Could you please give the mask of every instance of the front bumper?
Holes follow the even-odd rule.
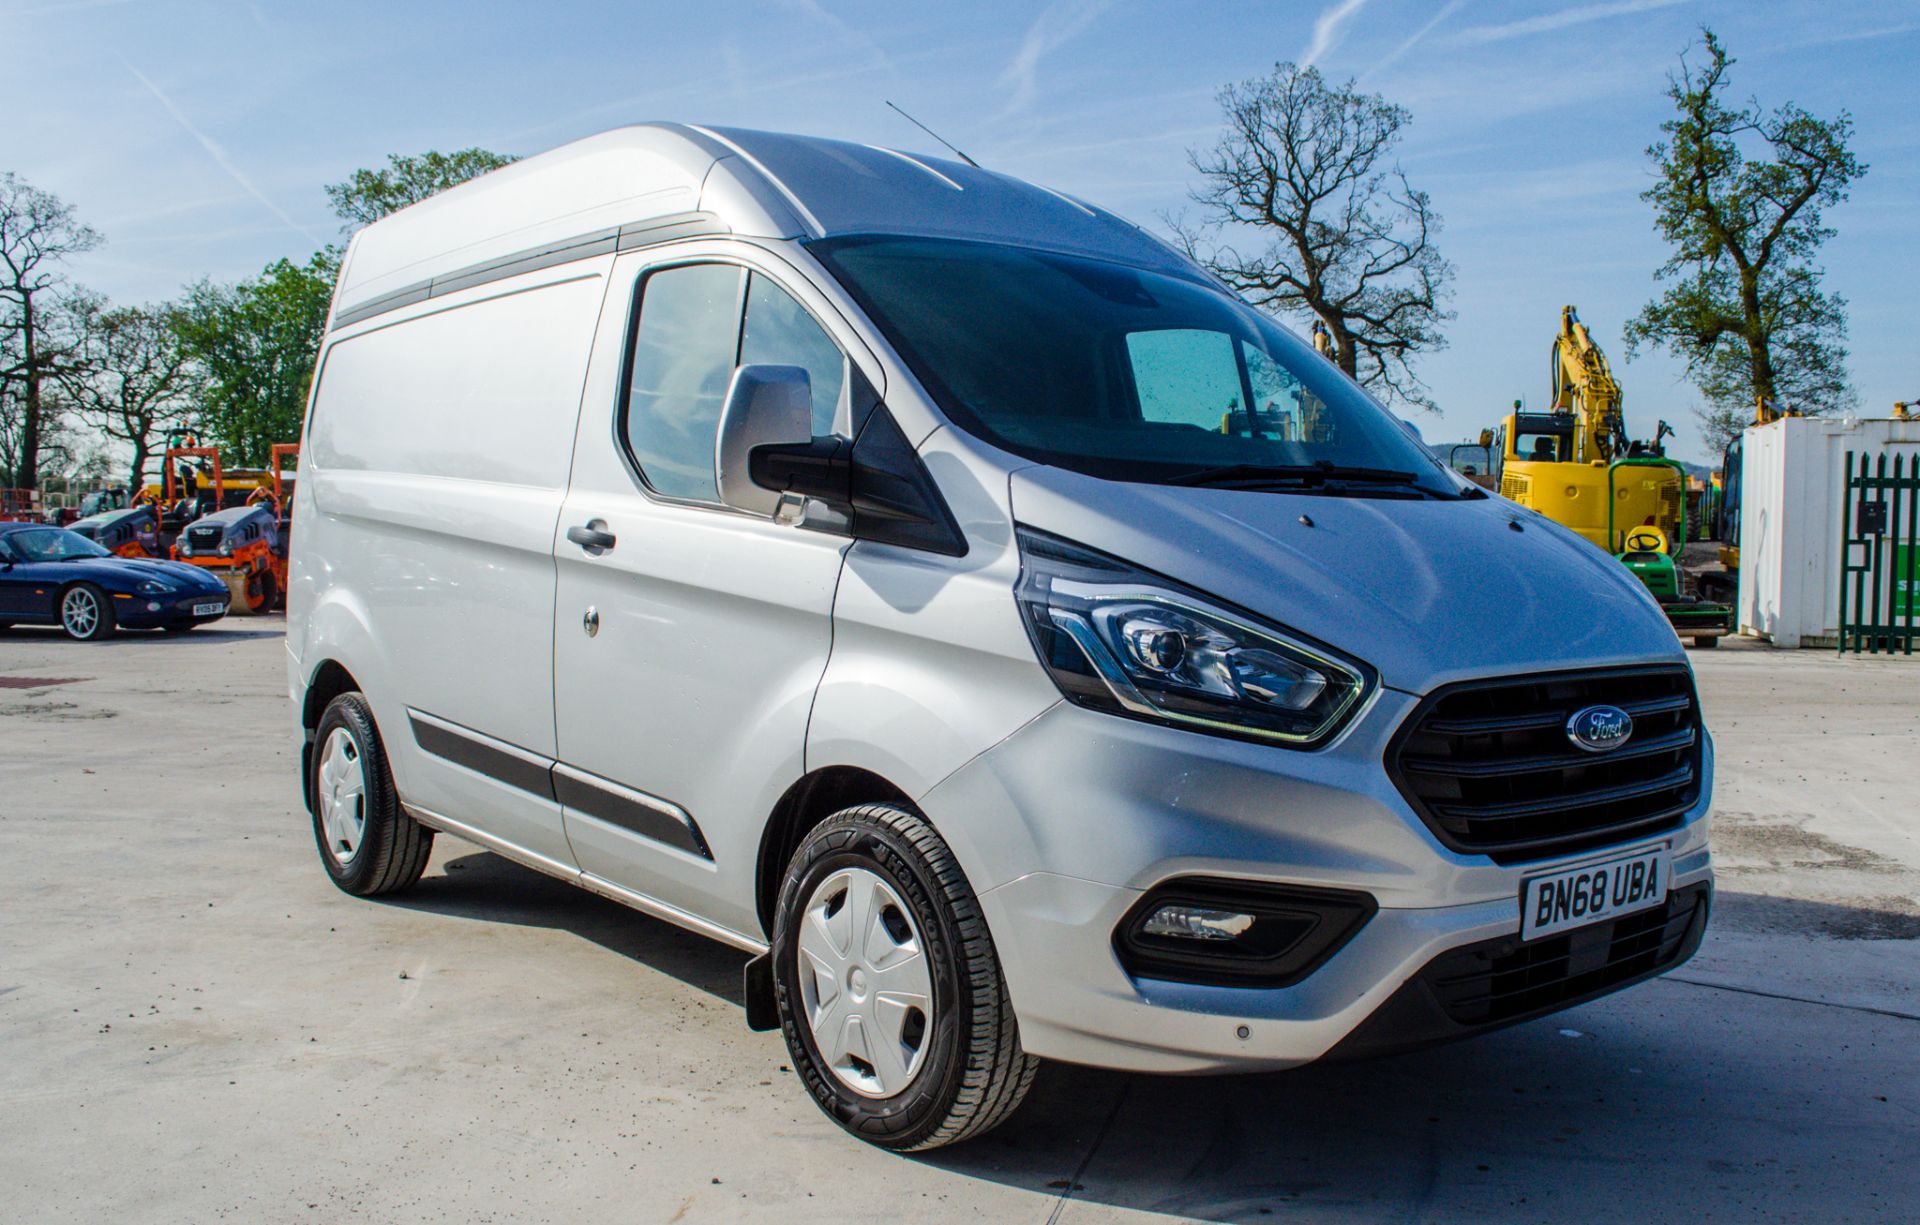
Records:
[[[186,592],[179,591],[158,595],[115,596],[114,603],[117,624],[129,628],[150,628],[204,624],[226,616],[231,597],[224,585],[216,591]],[[219,604],[220,612],[196,616],[193,610],[197,605]]]
[[[1711,905],[1712,882],[1703,880],[1670,891],[1665,905],[1523,944],[1511,935],[1448,951],[1427,964],[1324,1057],[1331,1060],[1360,1059],[1402,1053],[1520,1023],[1592,1000],[1673,969],[1690,958],[1702,942]]]
[[[1183,1073],[1287,1068],[1328,1056],[1437,959],[1462,948],[1514,939],[1520,925],[1520,884],[1525,877],[1617,853],[1617,846],[1506,867],[1443,847],[1395,789],[1384,769],[1385,746],[1417,700],[1387,689],[1339,741],[1315,753],[1292,752],[1113,718],[1060,704],[924,796],[921,805],[959,853],[991,927],[1027,1051],[1044,1057],[1130,1070]],[[1131,977],[1113,950],[1113,931],[1146,891],[1167,880],[1193,875],[1365,891],[1380,908],[1349,942],[1306,978],[1286,987],[1214,986]],[[1702,797],[1678,827],[1622,845],[1669,844],[1672,892],[1711,888],[1712,870],[1705,839],[1713,753],[1704,745]],[[1430,1034],[1431,1041],[1476,1031],[1470,1024]]]
[[[995,940],[1028,1052],[1069,1062],[1147,1072],[1200,1073],[1284,1069],[1320,1059],[1391,1053],[1516,1023],[1597,997],[1678,965],[1698,944],[1697,930],[1681,953],[1632,975],[1606,980],[1519,1013],[1464,1023],[1427,1003],[1428,969],[1460,950],[1518,945],[1519,895],[1453,907],[1381,909],[1355,937],[1314,974],[1294,986],[1279,988],[1220,987],[1130,978],[1112,951],[1111,931],[1140,895],[1136,892],[1048,874],[1031,874],[981,897]],[[1675,863],[1671,898],[1691,898],[1711,888],[1712,873],[1705,848]],[[1584,928],[1565,936],[1591,941]]]

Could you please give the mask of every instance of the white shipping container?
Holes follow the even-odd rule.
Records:
[[[1872,456],[1906,454],[1910,466],[1920,455],[1920,420],[1794,417],[1748,428],[1743,437],[1738,625],[1740,632],[1764,637],[1783,647],[1832,647],[1838,643],[1843,522],[1847,454]]]

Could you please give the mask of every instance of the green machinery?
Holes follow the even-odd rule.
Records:
[[[1627,528],[1617,558],[1642,581],[1661,606],[1677,635],[1702,648],[1717,646],[1718,638],[1733,630],[1732,610],[1723,604],[1687,596],[1675,557],[1689,537],[1684,497],[1680,500],[1678,529],[1671,541],[1662,529],[1648,525]],[[1663,457],[1616,458],[1608,469],[1609,498],[1608,539],[1616,539],[1612,511],[1618,500],[1613,494],[1614,475],[1619,469],[1638,466],[1668,467],[1677,472],[1684,490],[1685,472],[1678,461]]]

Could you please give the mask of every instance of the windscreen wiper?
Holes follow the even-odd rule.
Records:
[[[1418,474],[1399,470],[1335,465],[1328,460],[1308,465],[1269,465],[1246,463],[1200,469],[1174,475],[1159,482],[1168,485],[1201,487],[1254,488],[1271,485],[1289,485],[1318,486],[1331,481],[1343,483],[1417,487]]]

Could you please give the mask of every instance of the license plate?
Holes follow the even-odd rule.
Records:
[[[214,602],[195,604],[192,611],[194,616],[206,616],[222,614],[225,610],[225,603]]]
[[[1524,881],[1521,894],[1523,920],[1520,939],[1528,940],[1660,905],[1666,900],[1669,868],[1669,848],[1662,846]]]

